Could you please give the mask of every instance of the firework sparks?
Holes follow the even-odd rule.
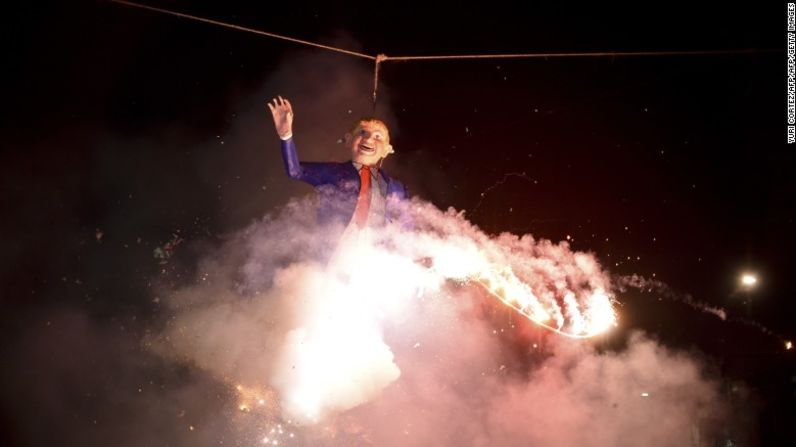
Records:
[[[250,412],[256,410],[268,411],[270,412],[278,407],[276,394],[270,389],[262,387],[249,387],[239,384],[235,386],[238,396],[238,409],[242,412]]]
[[[446,280],[469,282],[480,285],[491,295],[540,326],[566,336],[576,338],[588,338],[604,332],[616,324],[616,316],[609,291],[610,284],[602,278],[599,270],[581,254],[570,252],[566,244],[555,248],[556,256],[573,255],[551,263],[551,259],[530,260],[521,256],[506,256],[505,249],[474,244],[470,238],[449,239],[441,243],[430,243],[426,240],[400,241],[408,246],[421,247],[421,253],[412,253],[411,258],[423,260],[419,264],[437,278],[430,279],[416,270],[418,263],[414,263],[414,269],[402,265],[406,259],[380,253],[377,240],[378,236],[365,232],[346,236],[340,246],[335,262],[345,270],[350,266],[358,266],[356,270],[347,272],[346,276],[362,283],[362,291],[374,290],[386,280],[381,270],[387,265],[393,265],[390,270],[401,273],[407,282],[425,290],[438,288]],[[530,282],[520,278],[536,278]]]
[[[567,243],[557,244],[538,242],[529,237],[517,238],[505,235],[502,239],[494,240],[482,237],[475,231],[468,235],[464,234],[440,240],[430,239],[423,235],[410,234],[408,239],[395,242],[396,246],[415,247],[415,251],[408,255],[415,259],[422,259],[424,264],[438,279],[435,287],[439,287],[439,281],[452,280],[479,284],[492,296],[540,326],[569,337],[588,338],[604,332],[616,324],[617,318],[613,308],[610,282],[591,256],[571,251]]]
[[[288,445],[296,436],[291,420],[284,420],[276,416],[280,411],[277,394],[271,388],[238,384],[234,387],[237,393],[238,399],[237,408],[244,419],[253,426],[253,439],[261,445],[275,446],[280,445]]]
[[[616,316],[612,307],[610,297],[602,290],[597,290],[579,300],[573,292],[567,292],[563,298],[564,306],[563,310],[556,300],[548,299],[546,303],[541,301],[528,286],[520,281],[513,275],[504,271],[498,273],[487,271],[476,276],[474,280],[482,285],[492,295],[535,323],[545,328],[566,336],[576,338],[588,338],[604,332],[616,324]],[[550,324],[552,319],[556,325]]]
[[[227,306],[200,306],[188,313],[165,334],[176,349],[191,351],[199,363],[211,368],[237,390],[236,412],[241,422],[259,424],[257,442],[276,439],[265,426],[280,422],[308,428],[324,421],[327,416],[357,407],[376,397],[403,374],[383,329],[411,331],[425,323],[414,313],[427,306],[449,306],[462,309],[467,305],[429,302],[436,297],[461,297],[464,301],[479,295],[492,300],[497,307],[507,306],[542,327],[568,337],[583,338],[601,334],[616,323],[610,278],[593,255],[571,250],[569,244],[506,234],[495,237],[484,233],[453,211],[443,212],[424,202],[411,202],[413,228],[409,231],[397,224],[347,233],[334,239],[323,262],[315,262],[316,252],[307,253],[306,259],[263,275],[257,263],[274,258],[274,247],[286,246],[280,241],[293,239],[270,227],[292,221],[291,231],[305,235],[293,218],[267,224],[253,237],[251,261],[245,268],[245,280],[251,289],[267,288],[268,292],[248,301],[234,300]],[[305,232],[313,247],[325,247],[326,239],[315,237],[315,226]],[[452,293],[452,284],[468,288],[472,293]],[[420,351],[424,349],[427,341],[415,339],[410,342]],[[201,287],[200,291],[215,298],[217,289]],[[220,314],[227,323],[217,323]],[[241,362],[253,363],[240,369]],[[239,340],[252,340],[242,346]]]

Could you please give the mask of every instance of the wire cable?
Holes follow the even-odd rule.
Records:
[[[237,25],[214,20],[191,15],[169,10],[131,2],[124,0],[108,0],[114,3],[120,4],[131,7],[143,9],[187,19],[215,25],[228,28],[283,40],[337,52],[371,60],[376,60],[376,57],[365,54],[344,49],[290,37],[258,30]]]
[[[522,58],[550,58],[573,57],[615,57],[638,56],[661,56],[684,55],[708,55],[731,54],[746,54],[764,52],[770,52],[775,50],[741,49],[743,50],[709,50],[687,51],[642,51],[620,52],[579,52],[557,53],[527,53],[505,54],[485,54],[463,55],[440,55],[418,56],[385,56],[383,60],[392,61],[416,61],[431,60],[474,59],[499,59]]]
[[[383,62],[390,61],[420,61],[443,60],[502,59],[537,58],[592,57],[612,57],[657,56],[721,55],[767,53],[773,52],[777,50],[765,49],[714,50],[680,51],[640,51],[618,52],[573,52],[539,53],[476,54],[448,55],[388,56],[382,53],[374,56],[345,49],[317,43],[259,30],[219,21],[137,3],[124,0],[109,0],[110,2],[174,16],[185,19],[197,21],[223,27],[265,36],[362,58],[375,61],[374,78],[372,97],[374,113],[375,112],[379,81],[380,67]]]

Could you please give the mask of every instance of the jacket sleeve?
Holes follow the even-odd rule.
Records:
[[[302,179],[303,174],[298,157],[297,150],[293,139],[292,137],[285,140],[280,140],[281,144],[281,151],[286,172],[290,178],[300,180]]]
[[[290,178],[306,182],[313,186],[319,186],[328,183],[326,163],[308,163],[300,162],[298,157],[296,145],[292,137],[286,140],[281,140],[281,149],[284,165],[286,172]]]

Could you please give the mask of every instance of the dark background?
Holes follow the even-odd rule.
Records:
[[[759,444],[792,445],[796,390],[793,352],[783,348],[793,335],[794,295],[791,266],[794,247],[794,148],[785,145],[785,3],[719,4],[701,9],[664,3],[651,10],[622,6],[545,8],[491,3],[476,7],[425,3],[299,4],[294,3],[159,1],[152,5],[313,41],[341,45],[369,54],[407,55],[528,52],[765,49],[776,51],[735,55],[404,62],[387,62],[382,68],[382,87],[390,100],[396,155],[384,166],[406,182],[411,192],[440,206],[465,210],[470,220],[488,232],[528,233],[556,241],[571,237],[575,249],[594,252],[614,275],[636,274],[665,282],[675,292],[668,298],[630,291],[620,296],[620,331],[643,328],[669,345],[703,352],[730,383],[743,383],[755,394]],[[152,251],[179,236],[188,278],[191,258],[200,248],[270,212],[304,189],[289,184],[270,163],[277,148],[264,102],[275,94],[296,94],[301,85],[263,87],[266,80],[294,56],[315,53],[295,44],[99,1],[17,6],[3,30],[5,83],[0,198],[4,241],[1,258],[4,353],[2,435],[13,444],[37,445],[32,432],[59,413],[41,411],[35,399],[21,405],[19,387],[34,382],[47,383],[51,356],[20,357],[25,340],[47,330],[49,314],[73,308],[124,332],[158,312],[150,283],[164,269]],[[225,143],[224,138],[250,104],[262,105],[260,133]],[[681,302],[685,296],[729,312],[726,323]],[[738,290],[738,275],[747,269],[759,274],[760,286],[749,292]],[[372,64],[329,52],[322,60],[344,59],[367,73]],[[313,104],[306,98],[297,102],[297,117]],[[89,405],[76,398],[75,422]],[[92,352],[92,361],[101,362],[114,353]],[[364,81],[359,94],[366,98],[372,86]],[[78,378],[61,386],[85,387]],[[67,329],[52,337],[70,337]]]

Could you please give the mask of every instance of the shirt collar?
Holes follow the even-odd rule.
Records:
[[[374,176],[378,175],[379,171],[379,168],[375,166],[370,166],[368,167],[372,175]],[[356,168],[357,172],[361,170],[361,169],[364,165],[360,163],[353,161],[352,162],[353,166]]]

